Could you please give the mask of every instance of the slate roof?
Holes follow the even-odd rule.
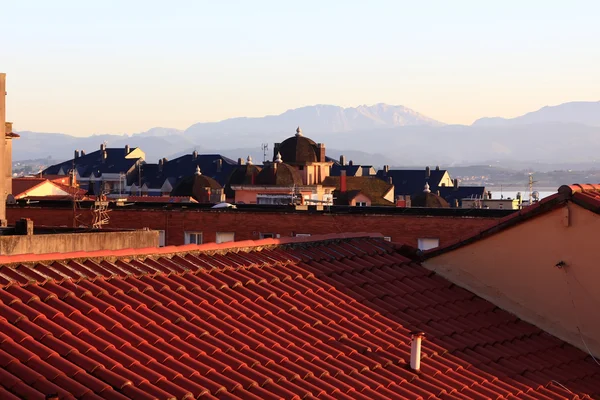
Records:
[[[258,175],[262,169],[262,167],[251,164],[238,165],[238,166],[234,168],[227,180],[225,187],[225,193],[228,198],[232,198],[235,196],[235,192],[231,188],[232,185],[250,185],[254,183]]]
[[[447,170],[441,170],[431,169],[429,179],[426,178],[426,172],[424,168],[419,170],[390,170],[386,173],[384,170],[379,170],[376,175],[378,178],[387,180],[387,178],[392,177],[392,182],[394,186],[394,197],[402,195],[415,195],[423,191],[423,188],[426,182],[428,182],[431,190],[434,194],[440,187],[440,182]]]
[[[441,197],[442,197],[449,203],[451,207],[454,207],[455,200],[458,200],[459,206],[460,207],[462,203],[462,199],[469,198],[483,198],[485,191],[485,187],[481,186],[459,186],[458,188],[450,187],[438,187],[439,192]]]
[[[359,176],[361,177],[346,176],[346,188],[348,192],[353,192],[356,197],[357,193],[354,192],[360,191],[370,199],[373,206],[392,206],[396,203],[387,200],[383,197],[391,190],[393,186],[386,182],[378,178],[369,176]],[[334,193],[334,197],[339,197],[341,206],[344,202],[348,204],[348,195],[343,195],[339,193],[340,187],[340,176],[330,176],[325,178],[321,185],[326,186],[331,186],[336,188],[336,192]]]
[[[280,152],[283,162],[293,164],[304,164],[318,161],[318,148],[316,143],[312,140],[303,136],[292,136],[282,142],[279,146],[274,148],[274,160],[277,152]]]
[[[236,161],[218,154],[198,154],[194,160],[194,154],[188,154],[165,162],[160,173],[158,164],[145,164],[142,168],[142,183],[145,183],[151,189],[160,189],[167,178],[173,178],[175,182],[173,188],[184,178],[194,174],[197,166],[199,166],[203,174],[216,180],[222,186],[226,185],[228,177],[238,165]],[[217,160],[221,160],[222,165],[220,173],[218,170],[217,165]]]
[[[411,207],[439,208],[448,208],[449,206],[448,202],[444,198],[433,193],[427,193],[423,192],[419,194],[412,197],[411,202]]]
[[[360,165],[347,165],[333,164],[330,171],[330,176],[339,176],[341,175],[341,171],[346,171],[347,176],[355,176],[360,172],[358,171],[362,171],[362,166]]]
[[[411,261],[404,250],[371,234],[342,234],[308,238],[268,239],[257,242],[246,242],[54,255],[0,256],[0,395],[1,399],[38,398],[55,391],[66,399],[185,399],[300,399],[314,397],[321,399],[574,399],[600,395],[600,369],[589,355],[523,321]],[[420,374],[409,369],[411,330],[425,331]]]
[[[102,160],[102,151],[98,150],[71,160],[50,166],[42,172],[42,175],[57,175],[62,168],[65,173],[72,169],[74,160],[76,169],[81,177],[88,178],[93,172],[97,177],[101,174],[108,173],[114,174],[125,173],[129,171],[135,166],[138,159],[132,158],[131,159],[125,158],[127,154],[125,148],[106,148],[107,156],[106,162]],[[136,148],[131,148],[130,152],[136,150]]]
[[[197,201],[203,201],[207,200],[207,190],[213,190],[222,189],[222,186],[213,178],[203,175],[198,175],[194,174],[181,180],[173,189],[171,192],[171,196],[188,197],[192,197]]]
[[[294,167],[285,163],[269,163],[263,167],[256,177],[255,182],[256,185],[263,185],[284,186],[288,187],[297,186],[303,186],[303,181],[301,175]]]

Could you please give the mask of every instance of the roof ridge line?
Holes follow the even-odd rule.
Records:
[[[54,253],[7,255],[0,255],[0,265],[9,265],[25,263],[34,263],[46,261],[62,261],[76,259],[95,259],[116,258],[169,255],[173,254],[197,252],[233,252],[237,250],[259,249],[265,247],[273,247],[289,245],[316,243],[321,243],[325,241],[357,239],[362,238],[383,238],[383,234],[377,233],[360,232],[356,233],[340,233],[317,235],[306,237],[297,237],[273,238],[221,243],[191,244],[178,246],[148,247],[136,249],[132,248],[112,250],[79,251],[63,253]]]

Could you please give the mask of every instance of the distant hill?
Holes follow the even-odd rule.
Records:
[[[600,127],[600,101],[596,102],[570,102],[555,106],[547,106],[540,109],[515,118],[507,119],[498,117],[490,118],[482,118],[475,121],[472,125],[476,127],[489,126],[505,126],[529,124],[568,123]]]
[[[261,143],[269,144],[267,159],[272,159],[273,143],[281,142],[295,133],[296,126],[301,125],[305,136],[325,144],[329,157],[338,158],[341,153],[358,164],[385,165],[436,165],[445,166],[501,163],[506,166],[517,164],[524,168],[537,165],[566,165],[570,163],[595,165],[600,158],[597,150],[600,146],[600,103],[582,103],[550,107],[513,119],[490,119],[480,120],[471,126],[459,125],[445,125],[404,107],[381,104],[351,108],[332,106],[312,106],[288,111],[280,115],[260,118],[236,118],[214,123],[195,124],[184,131],[167,128],[155,128],[131,135],[97,135],[89,137],[77,137],[56,133],[19,132],[22,138],[14,141],[14,160],[36,159],[50,157],[60,160],[71,159],[75,150],[95,151],[104,140],[111,147],[129,146],[143,148],[148,162],[156,162],[160,158],[189,152],[194,149],[206,153],[220,153],[235,160],[240,157],[245,158],[250,154],[257,163],[262,161]],[[531,121],[519,123],[514,121]]]

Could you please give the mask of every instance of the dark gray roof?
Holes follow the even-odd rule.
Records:
[[[463,199],[468,198],[482,198],[485,192],[485,187],[481,186],[459,186],[458,188],[450,187],[439,187],[440,196],[444,198],[450,205],[452,207],[454,207],[454,201],[458,200],[460,207]]]
[[[149,188],[156,189],[161,188],[167,178],[171,178],[170,181],[174,187],[185,178],[194,175],[198,165],[200,167],[202,175],[212,178],[218,182],[221,186],[225,186],[228,178],[234,169],[238,166],[237,162],[233,160],[218,154],[199,154],[194,158],[194,154],[189,154],[164,162],[161,172],[158,164],[145,164],[142,168],[142,182],[146,184]],[[221,159],[221,168],[219,172],[218,168],[218,163]]]
[[[102,158],[102,151],[98,150],[93,152],[68,161],[53,165],[42,171],[42,175],[57,175],[61,169],[66,173],[75,166],[80,176],[87,178],[93,173],[97,176],[108,173],[115,174],[126,173],[134,167],[138,159],[132,158],[133,159],[124,158],[127,154],[125,148],[106,148],[107,157],[105,161]],[[136,149],[131,147],[130,152]]]
[[[339,176],[341,175],[341,171],[345,170],[348,177],[349,176],[357,176],[358,172],[361,171],[362,167],[361,165],[345,165],[343,166],[339,164],[335,164],[331,167],[330,176]]]
[[[416,195],[423,192],[424,186],[427,181],[428,184],[432,193],[435,193],[440,187],[440,181],[447,170],[441,170],[431,169],[429,179],[426,178],[426,171],[424,168],[417,170],[389,170],[387,173],[383,170],[379,170],[376,176],[387,181],[390,176],[395,189],[394,191],[395,196],[404,195]]]

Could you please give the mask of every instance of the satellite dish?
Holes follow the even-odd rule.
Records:
[[[539,193],[538,191],[534,191],[533,193],[532,191],[532,197],[534,201],[539,201]]]

